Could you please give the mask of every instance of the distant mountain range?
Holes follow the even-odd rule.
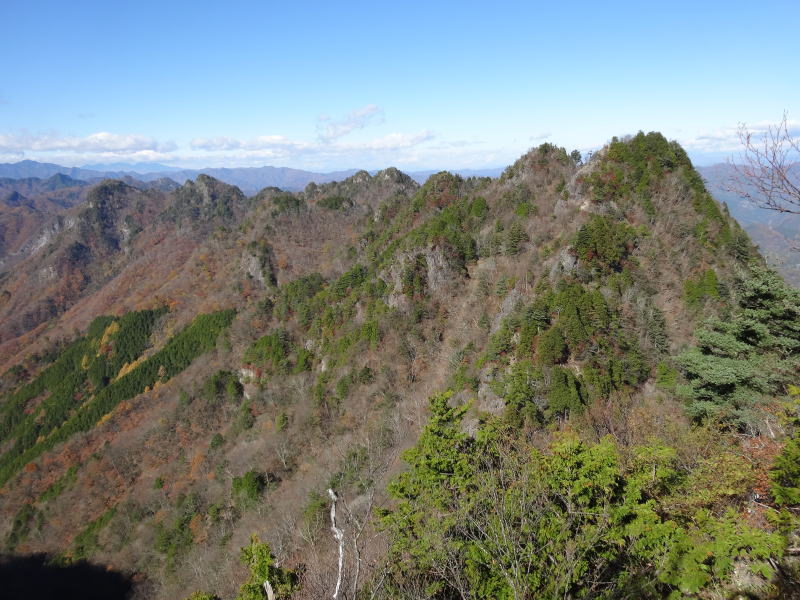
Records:
[[[309,182],[324,183],[344,179],[357,172],[357,169],[328,173],[320,173],[281,167],[229,168],[212,168],[191,170],[176,169],[162,165],[164,170],[152,170],[154,163],[148,163],[140,170],[134,170],[138,165],[117,164],[113,165],[93,165],[99,167],[134,167],[132,168],[102,169],[71,167],[66,167],[51,163],[42,163],[35,161],[26,160],[15,163],[0,164],[0,177],[18,179],[36,177],[44,180],[58,174],[63,174],[75,179],[90,182],[106,178],[121,179],[129,177],[146,182],[167,177],[179,183],[194,179],[200,174],[205,174],[238,187],[247,194],[254,194],[266,187],[277,187],[291,191],[302,190]]]
[[[117,163],[88,165],[84,167],[66,167],[51,163],[42,163],[30,160],[25,160],[15,163],[0,163],[0,178],[22,179],[31,178],[47,179],[57,174],[66,175],[74,179],[90,182],[107,178],[122,179],[129,177],[140,181],[147,182],[167,177],[180,184],[188,180],[193,180],[200,174],[206,174],[231,185],[235,185],[248,195],[252,195],[267,187],[276,187],[289,191],[300,191],[309,183],[313,182],[319,184],[343,180],[359,171],[352,169],[322,173],[284,167],[264,166],[260,167],[183,169],[156,163]],[[452,171],[463,176],[498,176],[504,168],[491,168],[478,170],[470,169]],[[438,170],[427,170],[407,173],[421,184]]]

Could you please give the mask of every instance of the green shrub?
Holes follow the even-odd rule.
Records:
[[[678,362],[688,383],[678,389],[687,400],[689,413],[698,420],[710,418],[744,430],[759,426],[752,421],[753,410],[761,400],[777,394],[786,385],[792,382],[793,372],[800,364],[797,353],[800,348],[800,292],[788,287],[778,275],[764,268],[753,268],[749,277],[740,283],[739,305],[725,321],[712,320],[696,331],[697,345],[678,356]]]
[[[469,215],[480,221],[484,220],[488,213],[488,205],[485,199],[480,196],[476,196],[472,201],[469,206]]]
[[[89,559],[96,553],[99,548],[99,542],[98,538],[100,531],[106,527],[116,513],[116,508],[111,508],[95,520],[90,522],[74,539],[71,554],[72,561],[79,561]]]
[[[203,395],[208,402],[215,402],[221,399],[232,401],[238,400],[242,395],[243,391],[243,387],[238,378],[235,374],[229,371],[220,370],[207,378],[203,384]]]
[[[329,210],[336,211],[345,210],[351,208],[354,204],[351,199],[341,196],[328,196],[321,199],[317,202],[317,206]]]
[[[363,385],[367,385],[372,383],[375,379],[375,374],[373,370],[368,366],[364,366],[359,372],[357,376],[357,380],[359,384]]]
[[[317,531],[322,525],[325,519],[328,507],[328,502],[327,498],[317,492],[311,492],[302,512],[302,516],[304,524],[312,532]]]
[[[241,585],[238,596],[236,600],[263,600],[265,596],[264,582],[268,580],[277,598],[289,598],[298,586],[298,576],[292,571],[275,566],[269,545],[260,542],[257,536],[253,535],[249,545],[241,549],[240,562],[251,570],[248,581]]]
[[[186,600],[221,600],[217,595],[205,592],[197,591],[184,599]]]
[[[238,477],[234,477],[232,484],[232,494],[237,503],[241,506],[246,507],[251,506],[257,502],[266,488],[266,479],[264,475],[254,470],[250,470],[243,475]]]
[[[540,365],[552,365],[560,363],[567,359],[568,351],[568,347],[560,327],[554,326],[549,329],[539,336],[539,340],[537,348],[537,360]]]
[[[548,417],[567,415],[574,412],[579,412],[583,409],[585,402],[585,392],[580,381],[571,370],[555,366],[550,372],[550,383],[548,393],[548,405],[546,413]]]
[[[5,547],[7,552],[13,552],[19,544],[25,541],[33,528],[42,524],[43,514],[34,505],[26,503],[18,510],[12,522],[12,527],[6,538]]]
[[[704,300],[708,298],[719,298],[719,285],[716,273],[713,269],[707,269],[695,280],[687,279],[684,284],[684,295],[687,305],[691,307],[696,307]]]
[[[410,298],[420,299],[427,296],[428,286],[427,276],[428,268],[427,260],[424,255],[418,254],[415,258],[406,265],[401,275],[401,283],[403,293]]]
[[[276,418],[276,430],[280,432],[284,430],[287,426],[289,421],[288,416],[285,412],[280,412]]]
[[[362,481],[360,476],[369,459],[367,448],[363,446],[358,446],[349,449],[342,461],[341,469],[329,479],[327,487],[336,490],[351,486],[357,486],[359,493],[363,493],[370,482]]]
[[[512,256],[517,254],[520,252],[523,242],[527,242],[529,238],[523,227],[516,221],[514,221],[506,232],[505,247],[505,253]]]
[[[275,216],[288,213],[291,214],[297,214],[306,208],[305,201],[290,193],[284,193],[274,196],[271,200],[274,207],[271,214]]]
[[[167,573],[175,570],[177,561],[194,543],[193,533],[190,528],[190,524],[195,517],[203,514],[200,497],[193,493],[188,495],[181,494],[176,501],[176,514],[170,523],[161,522],[156,526],[155,549],[165,556]]]
[[[244,399],[241,403],[237,412],[232,431],[235,434],[251,429],[255,423],[255,417],[253,414],[251,405],[248,400]]]
[[[679,374],[677,369],[674,368],[664,362],[659,362],[656,367],[656,385],[661,389],[668,391],[673,391],[677,384]]]
[[[73,465],[58,479],[39,495],[38,502],[46,502],[54,499],[61,495],[65,490],[71,488],[76,481],[77,477],[78,465]]]
[[[289,333],[282,329],[278,329],[256,340],[244,353],[244,361],[250,364],[269,367],[278,372],[285,371],[288,365],[288,357],[291,346]]]
[[[312,366],[313,356],[312,352],[303,348],[297,349],[295,364],[292,369],[292,374],[297,374],[303,372],[310,371]]]
[[[503,378],[503,391],[502,396],[509,410],[509,416],[512,412],[518,425],[522,420],[528,419],[534,423],[540,422],[541,418],[539,407],[536,403],[537,399],[545,397],[544,373],[541,368],[536,367],[529,360],[519,360],[511,367],[511,371]]]
[[[348,373],[348,374],[340,378],[337,382],[335,386],[336,395],[340,401],[346,399],[352,386],[354,382],[354,378],[352,373]]]
[[[605,271],[621,271],[635,243],[637,236],[636,230],[625,223],[615,222],[604,216],[593,215],[588,222],[581,227],[577,233],[573,245],[579,258],[587,262],[590,266]]]
[[[786,441],[781,452],[776,458],[770,471],[771,493],[777,506],[793,506],[800,505],[800,438],[794,438]]]

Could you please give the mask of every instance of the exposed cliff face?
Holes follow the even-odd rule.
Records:
[[[330,211],[355,210],[362,212],[374,212],[380,203],[388,198],[410,198],[420,186],[410,177],[394,168],[389,168],[377,172],[374,176],[363,170],[342,181],[323,184],[309,183],[300,196],[310,204],[315,204]]]
[[[381,275],[381,279],[387,282],[391,291],[387,299],[387,305],[394,307],[401,307],[408,308],[413,298],[414,290],[409,289],[409,279],[418,277],[420,289],[425,293],[441,299],[449,297],[450,288],[460,282],[463,273],[452,265],[444,249],[435,246],[415,249],[417,250],[398,254],[389,269]]]
[[[168,197],[160,192],[138,189],[118,181],[107,180],[87,189],[84,202],[70,209],[40,214],[36,233],[27,233],[27,240],[3,259],[6,276],[3,284],[8,300],[0,311],[3,323],[0,327],[0,343],[8,343],[53,317],[66,311],[89,291],[123,267],[125,259],[133,253],[137,234],[149,227],[168,202]],[[18,347],[12,345],[8,350],[15,353]]]
[[[189,180],[182,186],[174,191],[172,203],[164,213],[162,218],[174,221],[180,224],[185,221],[189,228],[207,228],[216,223],[230,223],[241,217],[245,208],[244,204],[246,198],[239,188],[224,183],[209,176],[200,174],[195,181]]]
[[[0,208],[0,268],[9,268],[31,252],[34,247],[37,251],[41,246],[40,238],[48,235],[47,231],[52,229],[59,216],[73,206],[84,200],[87,184],[64,176],[55,176],[47,180],[32,178],[18,180],[14,179],[0,178]]]

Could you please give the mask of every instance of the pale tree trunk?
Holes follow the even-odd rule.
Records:
[[[344,549],[345,543],[343,530],[337,527],[336,522],[336,503],[338,498],[333,489],[329,489],[328,494],[332,501],[330,513],[331,523],[331,530],[338,544],[338,575],[335,590],[332,596],[333,600],[338,600],[338,597],[342,581],[344,557]]]
[[[275,600],[275,597],[273,589],[271,585],[268,580],[264,580],[263,587],[265,591],[267,596],[267,600]]]

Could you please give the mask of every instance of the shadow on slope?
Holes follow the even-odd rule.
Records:
[[[119,572],[108,570],[104,567],[83,562],[71,565],[61,566],[50,564],[48,555],[36,554],[27,556],[0,556],[0,580],[2,587],[0,594],[6,600],[42,600],[47,599],[74,600],[127,600],[131,595],[134,586],[131,579]]]

